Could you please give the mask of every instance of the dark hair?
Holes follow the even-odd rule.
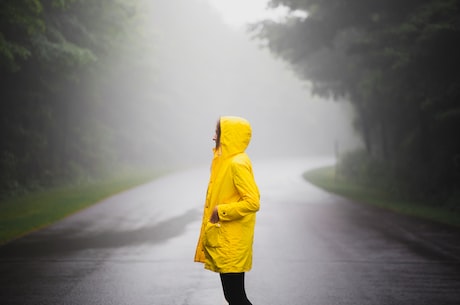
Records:
[[[216,142],[216,149],[219,148],[220,144],[221,133],[221,129],[220,118],[217,122],[216,129],[216,137],[217,135],[216,139],[215,144]]]

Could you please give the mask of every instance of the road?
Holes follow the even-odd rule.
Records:
[[[394,304],[439,305],[460,305],[460,230],[398,215],[347,200],[325,192],[305,182],[301,176],[303,171],[325,163],[327,160],[299,160],[254,162],[254,168],[262,196],[255,234],[253,269],[246,276],[247,293],[254,305],[390,305]],[[107,199],[56,224],[0,247],[0,305],[73,305],[217,305],[224,304],[218,275],[203,269],[202,264],[193,263],[209,169],[204,167],[172,174]]]

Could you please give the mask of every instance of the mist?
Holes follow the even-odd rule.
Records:
[[[257,39],[253,39],[244,27],[237,28],[226,25],[217,11],[205,1],[193,0],[172,0],[168,1],[141,1],[132,27],[134,32],[125,39],[126,48],[110,58],[107,64],[124,72],[115,76],[106,76],[110,81],[104,92],[104,98],[111,101],[112,106],[105,115],[107,120],[112,120],[112,125],[117,125],[124,138],[118,149],[123,152],[124,159],[154,166],[163,165],[178,166],[206,162],[211,158],[212,138],[216,122],[220,116],[233,115],[245,117],[252,124],[253,136],[248,152],[253,158],[262,159],[282,157],[333,155],[335,142],[339,144],[341,150],[347,150],[360,144],[352,128],[352,109],[346,101],[330,101],[311,96],[309,83],[299,79],[282,60],[275,58]],[[125,62],[132,62],[134,57],[138,62],[138,66],[123,68]]]

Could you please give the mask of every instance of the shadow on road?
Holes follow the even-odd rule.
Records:
[[[31,238],[25,237],[0,247],[0,258],[5,259],[15,259],[36,257],[57,256],[68,253],[91,249],[112,248],[120,248],[130,246],[135,246],[145,244],[159,244],[182,234],[188,224],[200,219],[200,214],[198,210],[192,209],[179,216],[175,217],[156,223],[155,225],[143,227],[135,230],[127,231],[111,231],[92,233],[82,236],[78,236],[77,228],[73,232],[65,231],[59,231],[59,235],[42,234],[42,236],[37,236],[33,233]]]

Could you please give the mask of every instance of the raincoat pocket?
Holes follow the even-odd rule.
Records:
[[[221,225],[220,223],[216,223],[214,224],[210,222],[208,222],[205,229],[204,236],[204,247],[217,248],[221,246],[220,240],[221,238]]]

